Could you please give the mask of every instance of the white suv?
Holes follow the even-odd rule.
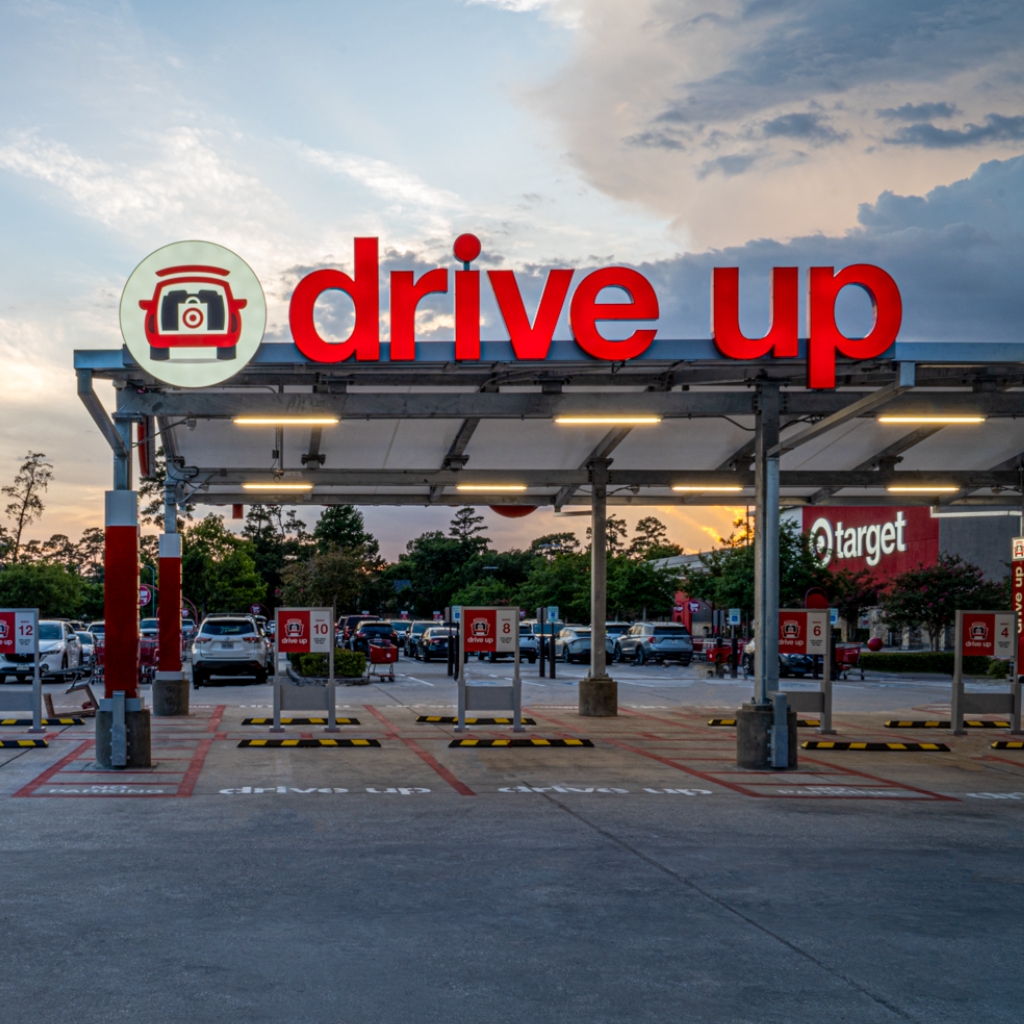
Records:
[[[193,684],[196,688],[208,684],[213,676],[252,676],[257,684],[266,683],[268,673],[269,644],[253,615],[211,615],[204,619],[191,647]]]
[[[41,620],[39,627],[40,676],[63,678],[80,667],[82,660],[82,645],[70,623],[64,620]],[[33,658],[31,654],[22,655],[11,653],[4,655],[0,654],[0,682],[8,675],[15,675],[20,682],[33,675]]]

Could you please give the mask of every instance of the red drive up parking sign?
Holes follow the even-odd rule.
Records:
[[[279,653],[309,653],[311,649],[310,644],[310,614],[308,609],[278,609],[277,613],[276,634],[276,640]]]
[[[15,638],[16,634],[15,617],[16,613],[12,611],[0,612],[0,654],[15,653]]]
[[[467,653],[493,653],[497,651],[497,617],[495,609],[463,609],[462,616],[462,627],[465,631],[464,638],[464,648]]]
[[[33,610],[12,610],[0,610],[0,654],[34,654],[36,649],[36,624],[37,612]]]
[[[1014,613],[962,612],[962,653],[966,656],[988,656],[997,658],[1008,659],[1013,656],[1016,638],[1016,626]]]
[[[779,613],[779,654],[799,654],[822,655],[826,652],[829,623],[829,610],[782,609]]]

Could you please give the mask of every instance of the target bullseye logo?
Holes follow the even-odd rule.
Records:
[[[252,269],[238,256],[222,246],[202,241],[185,241],[165,246],[144,259],[130,276],[121,299],[120,322],[126,346],[139,365],[161,381],[181,387],[202,387],[221,383],[238,373],[254,357],[262,339],[266,321],[266,305],[262,289]]]

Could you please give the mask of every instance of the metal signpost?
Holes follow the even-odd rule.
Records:
[[[281,710],[301,710],[326,711],[328,719],[327,732],[339,731],[336,722],[334,665],[334,608],[278,608],[275,613],[275,641],[276,645],[273,714],[275,719],[271,732],[282,732]],[[298,685],[287,680],[287,658],[289,654],[312,654],[326,654],[328,661],[328,673],[326,685]]]
[[[829,609],[784,609],[779,611],[779,654],[806,654],[812,657],[822,656],[823,671],[820,691],[786,691],[788,704],[795,712],[816,713],[820,716],[819,732],[823,734],[833,734],[832,721],[832,684]]]
[[[477,608],[463,607],[459,635],[458,712],[457,732],[465,732],[467,711],[512,711],[514,733],[524,731],[522,723],[519,636],[519,608],[503,608],[489,607]],[[513,677],[511,686],[475,685],[466,681],[466,656],[473,653],[511,654],[513,658]]]
[[[1019,676],[1012,677],[1010,693],[989,692],[965,694],[963,675],[963,657],[968,656],[986,656],[1008,660],[1013,659],[1017,642],[1017,615],[1012,612],[956,611],[954,669],[951,700],[951,732],[955,735],[965,735],[963,720],[964,714],[1010,714],[1010,732],[1018,735],[1021,731],[1021,680]]]
[[[33,666],[33,677],[31,693],[0,694],[0,711],[31,711],[32,717],[31,733],[43,732],[41,707],[42,703],[38,627],[38,609],[0,609],[0,653],[31,657]]]

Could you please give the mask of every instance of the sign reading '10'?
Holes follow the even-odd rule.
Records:
[[[558,322],[566,310],[574,341],[592,358],[621,362],[641,356],[654,341],[661,307],[653,284],[630,266],[609,266],[586,271],[573,286],[576,270],[547,270],[539,305],[530,316],[515,271],[471,269],[482,248],[476,236],[464,234],[454,241],[453,252],[463,269],[434,268],[418,276],[411,269],[390,272],[390,361],[416,360],[415,322],[419,303],[429,295],[453,293],[455,358],[463,362],[481,359],[481,289],[486,278],[509,335],[516,360],[546,360]],[[262,337],[266,316],[264,294],[250,267],[231,251],[207,242],[179,242],[152,253],[130,276],[121,301],[121,326],[127,347],[140,364],[160,380],[183,386],[205,386],[225,380],[249,363]],[[831,267],[810,267],[808,280],[809,334],[807,377],[810,388],[834,388],[836,355],[862,360],[879,356],[895,342],[902,319],[901,297],[893,277],[875,265],[855,264],[837,272]],[[378,361],[381,357],[381,313],[379,239],[355,238],[353,274],[331,268],[315,270],[298,281],[290,301],[289,324],[296,347],[313,362]],[[762,338],[745,337],[739,326],[739,269],[730,266],[712,270],[712,334],[722,355],[739,360],[798,357],[798,267],[773,268],[771,278],[772,329]],[[313,318],[317,300],[330,290],[346,293],[353,302],[356,322],[348,338],[341,342],[322,337]],[[849,338],[838,329],[834,308],[841,289],[856,285],[869,295],[874,311],[874,326],[864,338]],[[601,325],[607,321],[640,325],[625,338],[611,339]]]

